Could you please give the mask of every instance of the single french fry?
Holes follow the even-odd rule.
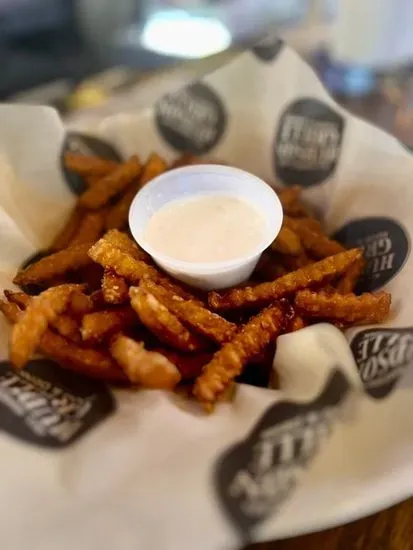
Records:
[[[221,310],[230,309],[247,306],[264,305],[283,297],[303,289],[332,280],[343,273],[357,260],[362,256],[362,249],[352,249],[324,259],[295,271],[289,273],[271,282],[262,283],[252,287],[236,288],[220,293],[212,291],[209,295],[209,305],[216,310]]]
[[[165,275],[159,272],[154,266],[150,265],[143,261],[135,259],[132,255],[125,251],[112,245],[104,236],[90,249],[89,254],[92,259],[101,265],[106,269],[110,269],[133,284],[137,284],[143,279],[151,279],[166,287],[178,295],[193,300],[197,300],[194,296],[182,286],[175,282]]]
[[[144,186],[148,182],[164,172],[168,170],[168,166],[165,160],[156,153],[152,153],[149,157],[142,171],[139,181],[140,187]]]
[[[68,315],[64,314],[61,314],[49,323],[58,333],[72,341],[76,342],[80,341],[80,335],[79,326],[76,320]],[[5,290],[4,294],[9,301],[16,304],[24,310],[28,306],[32,298],[32,297],[23,292]]]
[[[78,205],[72,211],[63,227],[57,235],[53,241],[50,247],[51,251],[58,251],[63,249],[68,246],[78,227],[84,215],[84,211]]]
[[[106,205],[111,199],[126,189],[140,174],[142,167],[137,156],[132,156],[128,161],[120,165],[113,171],[94,185],[85,190],[79,199],[79,205],[87,209],[94,210],[99,209]]]
[[[119,163],[93,156],[84,155],[71,152],[67,152],[64,156],[64,160],[66,168],[84,177],[88,178],[92,176],[101,178],[109,174],[119,167]]]
[[[305,249],[318,258],[324,258],[345,251],[345,248],[339,243],[329,238],[325,235],[309,227],[307,223],[302,223],[299,218],[297,219],[291,218],[287,216],[284,216],[283,222],[285,226],[296,233],[300,237],[301,242]]]
[[[300,254],[303,250],[299,236],[292,230],[285,226],[283,226],[280,231],[276,238],[271,245],[271,249],[277,252],[284,254],[296,256]]]
[[[113,246],[120,249],[125,252],[131,255],[135,259],[149,263],[151,262],[150,256],[137,245],[133,240],[129,238],[127,234],[115,229],[113,229],[104,234],[104,239]]]
[[[152,332],[157,336],[159,340],[175,349],[183,351],[192,352],[199,351],[207,348],[207,342],[201,337],[189,331],[174,314],[169,311],[165,306],[156,299],[154,295],[147,291],[143,285],[139,287],[131,287],[129,291],[132,306],[143,324]]]
[[[181,376],[176,366],[172,363],[163,355],[157,352],[146,350],[143,344],[121,334],[119,334],[112,339],[110,347],[110,351],[113,357],[122,368],[130,381],[134,384],[138,384],[144,387],[154,389],[172,389],[181,381]]]
[[[352,294],[348,294],[344,295],[337,292],[335,293],[315,292],[308,290],[303,290],[296,293],[295,302],[296,307],[307,316],[319,318],[331,319],[351,324],[362,324],[379,323],[385,320],[389,313],[391,304],[391,295],[383,291],[375,293],[366,293],[359,296]]]
[[[102,280],[102,290],[104,299],[106,303],[117,305],[122,304],[127,302],[129,298],[129,287],[124,278],[109,270],[105,270]]]
[[[37,284],[49,281],[55,277],[63,275],[69,272],[74,271],[93,263],[88,254],[90,244],[84,244],[78,246],[70,247],[45,257],[35,263],[30,265],[25,270],[18,272],[13,282],[18,285]]]
[[[172,313],[183,323],[198,333],[218,343],[223,343],[229,340],[239,328],[235,324],[230,322],[209,310],[204,306],[195,301],[187,300],[175,294],[170,289],[160,286],[150,279],[146,279],[141,281],[141,287],[156,298]]]
[[[337,283],[337,290],[342,294],[348,294],[353,292],[356,285],[364,269],[365,263],[363,257],[352,265]]]
[[[302,187],[296,185],[291,187],[285,188],[280,188],[276,190],[279,199],[282,205],[284,213],[291,216],[306,216],[308,213],[306,209],[300,201],[302,189]]]
[[[140,325],[138,317],[132,308],[128,306],[120,306],[112,309],[105,310],[89,313],[84,316],[81,323],[81,331],[82,339],[86,342],[95,343],[100,342],[117,332],[124,330],[135,325]]]
[[[13,328],[10,341],[10,358],[13,364],[17,368],[23,368],[37,348],[42,335],[46,332],[48,325],[55,321],[60,314],[65,310],[69,302],[71,294],[76,290],[82,288],[78,285],[61,285],[44,291],[38,296],[32,298],[22,316]]]
[[[131,184],[130,186],[120,198],[110,209],[106,219],[105,226],[107,230],[114,229],[122,230],[127,226],[130,207],[140,187],[140,183],[137,181]]]
[[[197,378],[194,388],[194,394],[199,401],[208,407],[214,404],[219,396],[225,391],[228,386],[242,371],[248,361],[263,351],[268,344],[278,336],[282,329],[284,313],[280,305],[274,304],[261,312],[242,327],[240,331],[216,353],[210,363],[205,366],[201,375]]]
[[[105,218],[105,214],[104,210],[93,212],[89,212],[85,213],[71,239],[69,244],[71,247],[89,243],[92,244],[99,239],[103,232]]]

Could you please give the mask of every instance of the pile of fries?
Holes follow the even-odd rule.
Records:
[[[342,245],[326,236],[319,223],[300,201],[300,187],[278,190],[284,211],[284,222],[280,233],[261,259],[251,281],[242,286],[206,295],[187,288],[161,271],[130,237],[127,226],[128,210],[137,191],[154,177],[171,168],[201,161],[189,156],[183,156],[170,166],[156,154],[152,154],[143,166],[136,155],[122,164],[97,158],[68,153],[65,159],[67,168],[83,176],[86,186],[66,224],[53,242],[46,256],[17,273],[14,282],[22,291],[6,291],[0,309],[13,326],[10,341],[10,360],[17,369],[23,368],[36,351],[56,361],[63,367],[114,383],[127,384],[148,388],[172,389],[184,383],[208,411],[233,388],[234,382],[263,365],[269,377],[275,342],[278,335],[298,330],[314,322],[328,321],[343,329],[356,324],[381,323],[389,313],[392,296],[385,292],[356,295],[353,291],[364,267],[362,249],[345,250]]]

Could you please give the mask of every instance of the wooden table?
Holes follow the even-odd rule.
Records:
[[[252,545],[244,550],[369,550],[413,550],[413,498],[403,503],[377,514],[340,527],[313,534],[285,540]]]

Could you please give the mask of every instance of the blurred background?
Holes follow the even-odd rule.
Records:
[[[265,32],[277,33],[290,43],[310,62],[337,100],[352,111],[392,132],[409,146],[413,145],[413,3],[409,0],[244,0],[0,0],[0,101],[47,104],[55,106],[68,121],[81,115],[92,116],[106,110],[112,112],[138,97],[144,82],[162,70],[183,67],[187,79],[198,76],[225,62],[244,48],[250,47]],[[268,24],[264,30],[263,18]]]

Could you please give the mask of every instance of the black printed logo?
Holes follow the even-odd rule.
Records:
[[[382,217],[368,217],[349,222],[335,234],[335,238],[347,247],[363,247],[366,261],[366,269],[357,287],[355,292],[366,292],[376,290],[389,282],[402,268],[409,254],[409,240],[407,234],[400,224],[393,219]]]
[[[80,175],[67,169],[64,160],[64,154],[69,151],[90,156],[95,156],[114,161],[121,162],[122,158],[116,149],[102,139],[78,133],[71,132],[67,134],[62,150],[60,162],[62,171],[71,190],[78,195],[84,191],[85,187],[85,181]]]
[[[159,132],[169,145],[178,151],[200,155],[208,152],[216,145],[221,138],[226,128],[227,119],[224,105],[216,93],[204,83],[196,83],[188,87],[163,97],[156,105],[156,122]]]
[[[407,367],[413,363],[413,328],[399,328],[393,329],[377,328],[361,331],[355,336],[351,343],[351,348],[359,370],[360,376],[366,390],[373,398],[380,399],[386,397],[393,389]]]
[[[283,41],[275,36],[270,34],[262,39],[252,48],[252,52],[261,60],[265,62],[270,62],[274,60],[278,56],[281,51],[283,47]]]
[[[104,384],[73,372],[64,370],[52,361],[44,359],[31,361],[25,369],[17,371],[6,361],[0,362],[0,429],[15,437],[30,443],[51,448],[62,448],[71,444],[113,412],[115,408],[113,397]]]
[[[291,103],[281,116],[276,134],[274,149],[274,167],[277,178],[287,185],[294,185],[298,184],[307,187],[322,183],[334,173],[340,155],[345,122],[342,116],[335,112],[327,105],[316,99],[304,98]]]
[[[340,370],[335,369],[321,393],[312,403],[298,404],[286,401],[277,403],[270,407],[246,439],[232,447],[219,459],[215,472],[215,485],[221,506],[245,541],[250,540],[253,528],[273,514],[288,497],[296,485],[301,474],[306,470],[325,439],[329,436],[334,421],[338,415],[340,406],[349,392],[350,386],[346,378]]]

